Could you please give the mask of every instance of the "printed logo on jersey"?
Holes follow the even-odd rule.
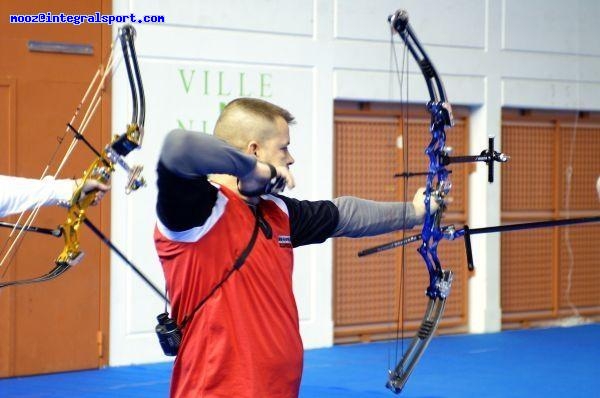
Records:
[[[280,247],[288,248],[292,248],[292,245],[290,236],[279,236],[278,238],[278,242]]]

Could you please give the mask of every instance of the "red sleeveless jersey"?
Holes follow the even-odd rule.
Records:
[[[263,398],[294,397],[298,395],[303,363],[303,349],[299,329],[298,314],[292,287],[293,258],[288,210],[284,202],[277,197],[268,196],[261,199],[259,206],[264,218],[272,228],[273,234],[269,240],[260,230],[254,246],[240,270],[234,273],[196,313],[184,329],[182,345],[174,365],[171,389],[171,397],[252,397]],[[170,231],[159,222],[154,235],[156,247],[163,269],[172,306],[172,314],[179,324],[193,309],[225,276],[250,240],[255,222],[255,215],[244,201],[227,188],[219,187],[218,197],[211,214],[204,225],[181,232]]]

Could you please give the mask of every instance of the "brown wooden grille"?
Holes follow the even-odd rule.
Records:
[[[503,122],[502,133],[502,150],[511,156],[511,161],[502,168],[502,222],[509,223],[592,216],[598,215],[598,199],[595,189],[595,183],[600,167],[598,156],[600,149],[600,124],[574,123],[572,118],[546,116],[533,120],[520,120],[512,115],[512,120]],[[600,314],[600,292],[596,282],[600,276],[598,261],[600,257],[600,225],[594,224],[506,233],[501,237],[502,306],[504,327],[512,327],[538,321],[546,321],[579,314],[596,316]]]
[[[501,252],[502,260],[501,287],[502,307],[504,312],[530,312],[553,311],[553,282],[554,278],[551,246],[553,233],[552,229],[541,229],[533,233],[529,231],[512,232],[503,234],[501,238]]]
[[[386,338],[392,337],[397,328],[398,311],[402,308],[405,330],[415,330],[420,323],[427,301],[425,290],[428,284],[428,275],[422,259],[416,250],[418,245],[414,244],[406,248],[406,279],[401,280],[402,254],[400,248],[361,258],[357,258],[357,252],[365,248],[402,238],[402,232],[377,237],[354,239],[341,238],[334,241],[335,284],[334,289],[334,316],[336,341],[340,342]],[[350,195],[380,201],[402,201],[404,193],[403,180],[393,178],[394,174],[403,171],[402,149],[396,145],[402,133],[402,121],[396,116],[376,116],[361,113],[355,116],[335,116],[335,139],[336,171],[335,176],[336,196]],[[439,247],[440,258],[445,267],[455,271],[455,279],[442,327],[464,328],[466,324],[466,304],[467,300],[465,255],[462,243],[442,242]],[[408,125],[409,171],[427,171],[428,161],[423,152],[429,141],[429,121],[425,119],[414,119]],[[466,168],[462,165],[457,165],[452,175],[453,187],[452,212],[448,212],[448,220],[462,226],[465,221],[466,207]],[[454,148],[456,154],[466,154],[466,122],[460,119],[448,135],[448,144]],[[425,177],[417,177],[409,180],[407,189],[409,202],[418,187],[424,185]],[[420,232],[418,228],[406,232],[406,237]]]
[[[560,309],[568,312],[572,304],[583,312],[600,313],[600,289],[597,284],[600,279],[600,247],[599,243],[600,225],[589,225],[564,228],[561,232],[561,256],[560,261],[561,265],[560,276]],[[568,250],[568,239],[573,250]]]
[[[391,177],[397,170],[396,150],[397,124],[395,120],[366,121],[350,120],[336,122],[336,137],[341,137],[336,143],[336,160],[343,163],[345,167],[337,167],[336,173],[337,189],[337,196],[352,195],[368,199],[384,201],[393,201],[400,196],[398,183]],[[336,248],[336,264],[343,264],[343,267],[336,267],[336,324],[345,325],[356,323],[371,323],[388,322],[390,318],[390,307],[393,312],[397,301],[394,289],[389,288],[389,283],[397,279],[394,251],[388,251],[378,256],[369,256],[361,259],[357,258],[357,252],[366,247],[381,244],[399,237],[399,233],[380,237],[357,239],[338,239],[335,244]],[[388,285],[387,289],[380,288]]]
[[[560,128],[561,138],[561,147],[563,151],[561,167],[562,175],[562,182],[564,189],[562,199],[561,210],[565,211],[567,205],[566,201],[567,183],[567,170],[570,165],[572,166],[572,178],[570,192],[570,209],[584,211],[598,211],[598,197],[595,190],[596,180],[600,172],[600,126],[594,128],[588,127],[581,127],[569,126]]]
[[[502,150],[512,158],[502,169],[502,211],[509,211],[552,211],[554,204],[553,196],[554,188],[554,172],[553,161],[555,157],[554,150],[554,126],[550,125],[545,126],[521,125],[508,125],[503,127],[502,133],[503,139]]]

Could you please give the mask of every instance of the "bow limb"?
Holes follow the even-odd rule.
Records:
[[[440,278],[440,286],[443,290],[447,289],[443,297],[429,298],[427,308],[420,327],[400,361],[393,370],[389,370],[389,377],[386,386],[396,394],[400,393],[419,360],[432,338],[443,315],[446,303],[446,298],[449,291],[453,276],[451,271],[444,271]]]
[[[49,281],[56,278],[61,275],[69,269],[71,265],[65,264],[56,264],[54,268],[50,271],[42,276],[26,279],[12,281],[2,282],[0,284],[0,288],[4,288],[4,287],[24,285],[42,282]]]

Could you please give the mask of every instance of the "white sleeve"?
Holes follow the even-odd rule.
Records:
[[[55,180],[53,177],[46,177],[40,180],[10,176],[0,175],[0,217],[22,212],[33,208],[38,205],[42,206],[51,205],[60,205],[67,206],[73,194],[75,187],[75,181],[68,179]]]

